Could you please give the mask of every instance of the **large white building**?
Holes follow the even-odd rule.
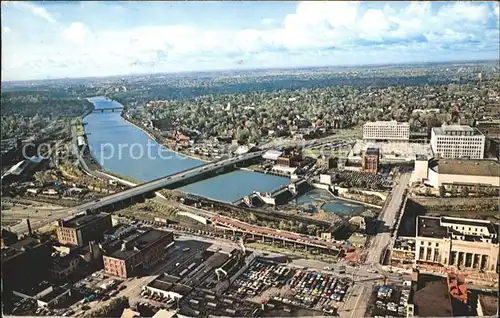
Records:
[[[474,269],[479,271],[496,272],[498,264],[498,255],[499,251],[498,236],[498,225],[489,221],[448,217],[440,217],[418,216],[416,227],[415,258],[416,263],[432,263],[450,267]]]
[[[487,188],[498,188],[500,185],[500,165],[498,161],[486,159],[480,160],[452,159],[448,159],[428,160],[424,157],[416,157],[414,168],[414,181],[421,181],[436,188],[443,186],[448,189],[452,187],[468,187],[471,191],[480,190]]]
[[[368,122],[363,125],[363,140],[399,140],[408,141],[410,134],[410,125],[407,123],[399,123],[395,121],[384,121]]]
[[[431,147],[436,157],[447,158],[460,158],[483,159],[484,157],[485,136],[476,129],[469,126],[461,125],[442,125],[442,127],[436,127],[432,128],[431,137]]]

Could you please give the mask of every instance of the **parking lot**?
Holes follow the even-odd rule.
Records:
[[[372,313],[376,316],[397,316],[406,317],[406,308],[411,291],[410,285],[404,285],[401,287],[383,285],[377,288],[376,294],[376,298],[375,307]]]
[[[342,301],[351,283],[350,279],[345,277],[341,278],[334,275],[305,270],[300,270],[289,267],[283,264],[277,264],[260,259],[256,259],[242,275],[238,277],[229,290],[227,295],[241,299],[246,299],[253,302],[266,302],[269,309],[281,309],[286,313],[290,314],[299,310],[318,311],[328,315],[335,314],[337,309]]]

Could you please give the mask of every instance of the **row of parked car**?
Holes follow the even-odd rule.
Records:
[[[399,299],[399,305],[394,298],[393,288],[386,286],[381,286],[377,294],[378,299],[375,304],[379,310],[388,311],[390,315],[396,313],[401,316],[406,316],[408,300],[410,295],[410,287],[405,285],[402,290]]]
[[[239,298],[244,298],[246,294],[254,296],[267,287],[272,286],[277,287],[283,284],[291,269],[281,265],[260,261],[255,261],[245,273],[244,273],[235,281],[233,286],[238,288],[236,295]]]
[[[328,275],[324,275],[317,273],[298,271],[295,276],[290,279],[287,283],[289,285],[298,293],[308,298],[307,296],[316,297],[338,301],[342,301],[343,298],[349,286],[348,285],[348,278],[339,278]],[[306,305],[308,302],[306,298]]]

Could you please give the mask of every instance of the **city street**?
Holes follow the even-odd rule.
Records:
[[[389,202],[385,206],[378,218],[381,222],[378,226],[378,234],[370,240],[370,244],[367,250],[367,258],[365,264],[356,269],[359,276],[371,269],[375,269],[380,272],[379,277],[386,278],[392,281],[401,281],[405,278],[397,273],[389,273],[383,270],[382,266],[379,264],[384,250],[391,240],[390,229],[396,217],[397,212],[402,202],[404,190],[408,184],[411,174],[409,173],[403,173],[400,177],[389,198]],[[340,317],[347,317],[351,318],[364,316],[367,309],[369,299],[376,280],[369,280],[356,283],[346,298],[343,306],[339,310]]]
[[[396,217],[398,211],[403,199],[403,194],[405,189],[409,182],[411,174],[409,173],[403,173],[400,177],[389,198],[389,201],[381,212],[378,219],[382,223],[378,225],[377,234],[370,242],[366,264],[372,264],[379,263],[384,249],[389,243],[391,239],[390,229]]]

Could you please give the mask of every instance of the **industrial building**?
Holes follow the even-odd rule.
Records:
[[[499,251],[498,236],[498,225],[489,221],[470,219],[447,217],[440,217],[418,216],[416,226],[416,254],[415,252],[416,263],[430,263],[461,268],[474,269],[479,271],[498,272],[498,255]]]
[[[53,266],[51,255],[53,250],[48,242],[43,242],[39,239],[29,236],[9,246],[2,248],[1,264],[2,270],[3,293],[15,290],[25,290],[50,277],[50,270]]]
[[[370,173],[377,174],[379,169],[379,164],[380,152],[378,148],[368,148],[365,153],[363,157],[362,166],[363,171],[366,172]]]
[[[469,126],[461,125],[446,125],[444,124],[440,127],[433,127],[431,133],[431,147],[436,157],[447,158],[459,158],[480,159],[484,159],[485,136],[479,131]]]
[[[368,122],[363,125],[363,140],[378,140],[382,141],[395,140],[408,141],[410,136],[410,125],[407,123],[399,123],[394,120],[392,121],[384,121]]]
[[[127,278],[132,276],[143,268],[146,269],[157,263],[164,254],[166,249],[174,240],[172,232],[153,229],[148,229],[144,230],[139,230],[119,240],[121,248],[107,255],[103,256],[105,273],[122,278]]]
[[[444,159],[433,159],[429,160],[423,156],[418,156],[414,167],[414,180],[423,182],[435,188],[443,186],[447,189],[467,187],[472,192],[479,192],[499,187],[500,169],[498,160],[486,160]]]
[[[58,220],[57,235],[58,241],[62,244],[81,246],[87,245],[91,241],[99,241],[103,240],[103,233],[107,230],[112,228],[112,224],[111,215],[107,213],[92,214],[91,212],[86,212],[83,214],[78,215],[68,220]]]

